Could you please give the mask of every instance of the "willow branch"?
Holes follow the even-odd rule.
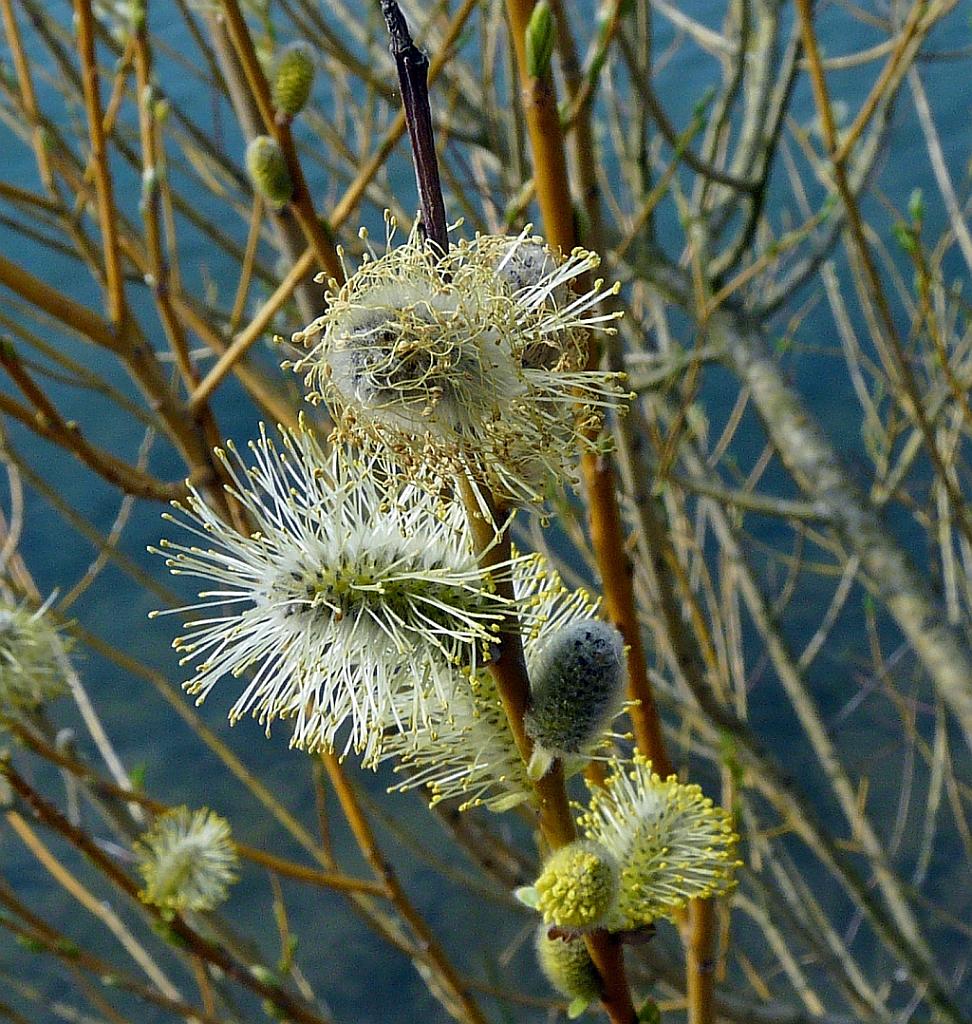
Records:
[[[55,807],[32,788],[10,763],[0,763],[0,772],[41,821],[85,855],[107,878],[114,886],[153,919],[164,922],[159,911],[139,900],[137,885],[101,848],[84,830],[74,825]],[[325,1024],[326,1018],[308,1009],[278,984],[263,981],[254,976],[247,965],[240,963],[222,948],[203,937],[180,916],[176,915],[164,923],[193,953],[220,969],[242,986],[269,1001],[299,1024]]]
[[[391,865],[381,853],[370,825],[335,755],[324,753],[322,757],[329,778],[359,849],[384,889],[384,893],[416,936],[425,962],[445,988],[449,998],[449,1009],[457,1019],[472,1024],[486,1024],[486,1018],[467,990],[465,984],[426,922],[408,898]]]
[[[795,426],[802,433],[813,433],[813,447],[803,454],[786,447],[798,464],[807,463],[811,452],[816,457],[808,468],[821,484],[821,493],[838,490],[855,499],[842,515],[842,524],[852,546],[860,553],[865,567],[875,577],[890,608],[961,726],[967,744],[972,751],[972,662],[967,647],[943,617],[926,584],[843,473],[827,466],[822,480],[820,456],[830,455],[815,423],[794,424],[788,418],[778,425],[768,421],[772,433]],[[924,439],[938,479],[947,492],[960,531],[972,543],[972,531],[967,506],[950,473],[944,465],[865,236],[863,221],[840,152],[808,0],[798,0],[797,6],[816,100],[827,145],[831,153],[836,183],[847,214],[849,230],[878,311],[883,332],[893,351],[895,368],[908,399],[909,409]],[[740,367],[749,373],[763,362],[758,352],[738,351]],[[786,412],[791,412],[788,388],[776,397],[787,397]],[[766,381],[777,391],[775,375]]]
[[[15,418],[40,436],[59,445],[108,482],[126,493],[156,501],[169,502],[185,493],[185,485],[181,483],[167,483],[138,468],[127,463],[87,441],[76,423],[65,420],[23,366],[10,343],[0,339],[0,363],[34,408],[34,412],[5,395],[0,395],[0,411]]]
[[[107,977],[119,989],[130,993],[142,1001],[189,1021],[197,1021],[201,1024],[225,1024],[224,1018],[214,1016],[179,999],[171,998],[117,968],[107,961],[90,953],[50,926],[17,899],[13,890],[0,878],[0,903],[26,923],[18,924],[7,917],[3,924],[12,934],[40,947],[63,962],[68,968],[79,967],[94,976],[102,985]]]
[[[11,0],[0,0],[0,13],[9,48],[12,56],[23,106],[31,127],[31,141],[42,182],[49,192],[53,189],[53,175],[44,137],[44,133],[31,74],[29,62],[25,53]]]
[[[278,117],[273,105],[270,87],[259,61],[246,22],[236,0],[225,0],[223,8],[227,28],[266,130],[279,144],[286,159],[293,187],[291,206],[320,264],[331,278],[343,281],[343,271],[330,232],[316,213],[296,149],[288,118]]]
[[[195,408],[212,394],[229,372],[235,371],[238,376],[246,372],[239,364],[246,352],[261,335],[281,307],[288,301],[313,268],[316,260],[316,250],[310,246],[294,262],[290,270],[250,322],[236,337],[194,392],[189,406]],[[330,220],[332,231],[338,231],[347,221],[406,130],[405,112],[399,110],[378,145],[333,208]],[[428,83],[433,83],[442,71],[463,28],[476,5],[477,0],[465,0],[452,16],[445,31],[442,50],[431,60],[428,71]],[[275,417],[278,422],[287,422],[278,413]]]
[[[123,277],[116,225],[116,210],[104,131],[94,39],[94,21],[90,0],[74,0],[77,21],[78,49],[82,65],[82,82],[92,156],[93,168],[104,257],[109,316],[113,323],[122,324],[127,316]]]

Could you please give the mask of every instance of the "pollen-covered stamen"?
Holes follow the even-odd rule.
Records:
[[[599,926],[608,920],[614,909],[618,893],[618,867],[611,853],[599,844],[588,840],[576,840],[555,851],[544,864],[543,870],[536,882],[537,906],[546,923],[575,930],[588,930]]]
[[[386,743],[385,754],[397,758],[396,772],[404,773],[404,777],[391,791],[403,791],[421,787],[430,791],[432,804],[456,799],[460,811],[483,805],[497,812],[509,809],[531,798],[532,790],[491,673],[482,671],[459,685],[435,718],[427,725],[413,732],[396,736]]]
[[[650,763],[638,753],[630,767],[615,761],[604,786],[592,792],[589,807],[578,822],[586,837],[609,850],[621,866],[621,882],[614,930],[639,928],[661,917],[670,918],[690,900],[721,895],[731,890],[736,867],[735,847],[738,840],[726,811],[704,796],[697,785],[681,785],[674,776],[664,780],[651,771]]]
[[[22,605],[14,605],[0,602],[0,712],[17,714],[24,711],[32,711],[67,691],[64,643],[46,616],[48,603],[34,611]]]
[[[427,722],[414,730],[386,739],[383,755],[398,760],[397,770],[405,776],[393,789],[404,790],[423,786],[432,794],[432,802],[457,801],[460,810],[482,805],[499,812],[534,798],[534,789],[515,741],[492,675],[485,670],[461,680],[448,700],[433,713]],[[540,554],[515,558],[512,570],[517,609],[522,624],[525,653],[530,666],[551,634],[570,624],[592,621],[597,613],[597,604],[582,590],[568,592],[561,579]]]
[[[409,484],[392,488],[393,470],[379,459],[356,462],[336,451],[326,457],[308,431],[284,435],[281,448],[265,435],[252,448],[253,464],[248,467],[234,450],[220,456],[232,482],[229,489],[247,513],[256,531],[245,538],[224,523],[192,488],[179,524],[206,542],[206,547],[162,542],[171,571],[210,582],[199,603],[181,611],[205,610],[205,616],[190,620],[176,644],[196,670],[186,687],[203,699],[221,677],[253,673],[230,712],[231,721],[251,713],[267,724],[283,716],[295,719],[293,744],[307,749],[334,749],[338,730],[348,724],[343,750],[354,749],[375,761],[385,729],[415,729],[451,698],[460,674],[477,672],[486,660],[508,606],[472,556],[460,510],[440,508],[433,497]]]
[[[352,296],[329,319],[319,349],[315,350],[323,364],[310,363],[312,380],[324,370],[323,380],[345,401],[354,399],[364,416],[377,419],[400,429],[421,432],[432,429],[463,436],[475,432],[477,423],[497,416],[503,395],[518,388],[510,360],[498,344],[496,333],[485,324],[475,333],[465,329],[471,317],[465,306],[476,300],[444,285],[403,281],[383,284]]]
[[[305,345],[314,333],[322,339],[295,367],[306,372],[310,401],[325,400],[335,417],[337,436],[355,446],[391,450],[397,463],[416,475],[432,466],[443,479],[462,472],[509,502],[541,500],[553,480],[572,479],[572,457],[578,446],[595,449],[603,412],[623,400],[619,376],[586,369],[591,330],[608,330],[615,314],[595,311],[604,294],[600,282],[575,294],[570,287],[597,265],[597,256],[579,249],[562,260],[534,237],[479,236],[472,242],[458,242],[434,261],[414,233],[408,242],[366,262],[340,287],[332,286],[325,315],[293,339]]]

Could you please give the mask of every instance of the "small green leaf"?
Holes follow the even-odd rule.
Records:
[[[539,903],[539,897],[535,886],[523,886],[518,888],[514,892],[515,898],[524,905],[534,910],[538,909]]]
[[[132,767],[130,774],[130,781],[133,791],[144,791],[147,772],[147,763],[141,762]]]
[[[913,253],[917,251],[918,246],[916,237],[912,228],[903,222],[899,222],[892,226],[892,231],[896,240],[903,250],[909,253]]]
[[[638,1012],[637,1021],[641,1024],[660,1024],[661,1018],[661,1014],[657,1004],[654,1000],[649,998],[642,1006]]]
[[[911,192],[908,205],[909,213],[913,222],[918,226],[924,221],[924,209],[923,194],[921,188],[916,188]]]
[[[267,986],[276,987],[280,986],[280,980],[276,972],[262,964],[250,964],[250,974],[258,981]]]

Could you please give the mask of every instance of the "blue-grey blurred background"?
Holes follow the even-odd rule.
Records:
[[[143,769],[150,794],[172,803],[211,807],[233,820],[240,841],[300,856],[150,685],[87,649],[79,648],[74,661],[126,765]],[[301,936],[296,959],[338,1021],[428,1022],[447,1019],[409,963],[376,940],[338,896],[287,884],[284,890],[293,933]],[[470,974],[501,979],[497,956],[522,941],[530,919],[512,909],[501,895],[476,902],[476,912],[437,867],[414,854],[411,836],[430,844],[449,869],[470,874],[415,797],[381,805],[393,811],[402,835],[394,841],[383,831],[386,851],[435,931]],[[146,617],[160,601],[109,565],[69,612],[84,627],[178,682],[182,678],[170,645],[176,621]],[[225,718],[236,686],[231,679],[216,688],[201,711],[203,719],[283,803],[314,829],[314,798],[308,757],[287,748],[287,728],[275,728],[268,740],[259,724],[247,720],[230,729]],[[786,367],[853,467],[861,461],[857,417],[842,417],[850,385],[822,349],[836,344],[831,323],[812,306],[795,335],[801,346],[785,356]],[[152,32],[172,53],[157,49],[157,75],[174,102],[191,113],[229,153],[240,154],[244,144],[229,107],[181,67],[176,56],[199,59],[178,9],[167,1],[149,4]],[[21,552],[43,595],[68,588],[82,576],[96,554],[33,488],[27,487]],[[825,718],[836,731],[858,728],[850,703],[868,683],[861,651],[862,621],[854,611],[845,616],[810,676]],[[10,440],[68,504],[106,531],[119,511],[119,496],[60,451],[10,424]],[[972,94],[967,77],[946,59],[922,67],[949,166],[956,180],[967,184]],[[878,187],[899,204],[917,187],[934,196],[930,165],[906,93],[897,106],[886,158],[879,160]],[[94,926],[6,830],[0,833],[0,864],[53,920],[73,921],[78,939]],[[99,396],[56,384],[50,389],[66,414],[77,419],[91,440],[132,459],[142,440]],[[714,65],[686,46],[665,66],[656,82],[675,124],[684,124],[714,78]],[[35,272],[97,309],[100,291],[74,261],[32,243],[0,221],[0,248],[22,258],[36,250]],[[268,913],[269,885],[264,873],[249,866],[233,891],[229,908],[235,922],[275,960],[280,939]],[[813,764],[807,752],[786,742],[796,727],[782,710],[772,679],[755,674],[749,713],[769,747],[790,753],[787,767],[796,775]],[[191,224],[179,223],[182,270],[229,300],[235,288],[236,262],[225,260]],[[161,581],[162,561],[145,553],[164,531],[156,505],[140,504],[125,529],[122,549]],[[883,33],[861,21],[829,17],[831,5],[821,4],[820,34],[828,54],[852,53],[884,40]],[[232,379],[222,386],[213,404],[221,431],[242,444],[257,433],[257,414]],[[968,876],[959,847],[937,851],[932,868],[959,915],[969,910]],[[4,180],[37,189],[37,172],[31,152],[0,125],[0,159]],[[48,338],[134,396],[132,386],[107,355],[52,328]],[[805,643],[821,611],[809,584],[786,621],[794,644]],[[969,27],[972,5],[964,3],[929,47],[959,51],[972,45]],[[862,98],[875,73],[871,64],[833,74],[834,90],[851,101]],[[717,425],[737,392],[715,373],[707,378],[702,400]],[[116,163],[118,203],[136,217],[141,185],[129,167]],[[36,959],[37,973],[23,978],[54,997],[70,997],[70,984]],[[414,183],[402,144],[392,165],[401,204],[415,207]],[[717,29],[727,5],[713,0],[682,0],[682,10]],[[879,773],[884,740],[869,719],[858,741]],[[164,479],[180,473],[179,462],[162,442],[153,447],[150,465]],[[809,126],[815,118],[807,81],[801,77],[792,116]],[[32,41],[42,104],[57,72]],[[492,1006],[495,1021],[543,1019],[539,1011]],[[25,964],[24,955],[0,937],[0,969]],[[945,221],[939,203],[927,203],[928,235],[937,235]],[[308,164],[312,192],[323,196],[330,184],[318,167]],[[70,29],[70,5],[54,0],[47,8]],[[655,49],[664,52],[675,35],[662,18]],[[767,518],[750,527],[772,543],[777,526]],[[382,775],[364,780],[371,794],[382,794],[389,778]],[[283,317],[273,327],[283,335],[303,325]],[[327,110],[329,84],[318,82],[317,100]],[[910,522],[903,516],[891,524],[907,539]],[[245,224],[223,225],[243,243]],[[259,356],[269,367],[280,355],[268,348]],[[876,820],[894,812],[890,807],[869,807]],[[166,578],[165,584],[189,596],[191,588]],[[2,297],[0,310],[15,318],[17,310]],[[342,839],[350,866],[358,866],[350,846]],[[4,74],[9,71],[9,53],[0,45]],[[877,219],[876,230],[888,237],[888,221]],[[141,1020],[165,1019],[147,1007]],[[199,213],[207,214],[207,195],[199,194]],[[258,288],[250,298],[254,308],[262,296]],[[753,454],[762,442],[753,429]]]

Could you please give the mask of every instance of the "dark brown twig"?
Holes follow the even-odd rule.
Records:
[[[395,0],[381,0],[381,7],[391,40],[390,49],[397,67],[405,116],[410,138],[422,216],[422,225],[428,239],[444,254],[448,248],[447,224],[437,160],[428,91],[429,58],[415,46],[402,13]]]

